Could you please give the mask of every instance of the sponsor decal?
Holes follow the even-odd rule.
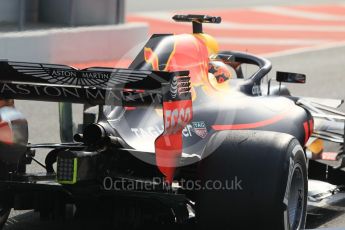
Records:
[[[52,70],[51,71],[51,76],[56,77],[77,77],[77,73],[76,71],[72,71],[60,70],[54,69]]]
[[[112,74],[104,72],[105,73],[99,72],[81,72],[82,78],[86,78],[98,80],[97,79],[107,80],[111,78]]]
[[[182,131],[182,136],[186,138],[190,138],[196,135],[202,138],[204,138],[207,136],[208,132],[205,121],[197,121],[186,125],[186,126]],[[164,126],[162,125],[160,126],[153,126],[138,128],[139,127],[133,128],[131,128],[131,132],[132,132],[139,138],[155,138],[161,134],[164,130]]]
[[[206,125],[204,121],[200,121],[198,122],[192,122],[194,133],[195,131],[195,134],[202,138],[205,138],[206,137],[208,133]]]
[[[66,70],[50,69],[50,71],[49,75],[53,77],[60,77],[71,78],[69,77],[75,78],[88,79],[97,80],[99,79],[106,80],[110,79],[111,75],[111,73],[104,72],[100,72],[82,71]]]
[[[62,87],[56,86],[38,85],[16,84],[4,83],[0,83],[0,94],[10,97],[16,98],[25,95],[29,98],[31,97],[50,98],[56,98],[68,100],[75,99],[100,100],[111,102],[115,100],[119,102],[123,101],[126,102],[136,101],[140,101],[144,102],[148,97],[154,103],[159,103],[163,100],[161,95],[148,91],[142,92],[130,92],[106,90],[101,89],[85,88]]]
[[[192,131],[193,133],[193,129],[192,125],[188,124],[182,131],[182,135],[185,137],[191,137],[193,136]]]
[[[252,94],[255,95],[261,95],[261,90],[260,85],[257,85],[255,84],[252,89]]]
[[[14,62],[8,62],[14,69],[20,73],[34,77],[45,81],[48,83],[59,85],[75,85],[82,86],[103,87],[107,87],[110,85],[120,85],[124,84],[128,82],[137,81],[137,78],[124,78],[126,77],[120,79],[121,74],[117,69],[100,71],[100,70],[95,71],[91,70],[80,70],[72,68],[67,66],[57,67],[55,65],[31,63],[26,66],[21,66]]]
[[[164,126],[163,125],[161,126],[153,126],[142,128],[131,128],[131,130],[137,137],[142,138],[152,137],[155,138],[159,136],[164,130]]]
[[[164,126],[162,125],[160,126],[153,126],[138,128],[131,128],[131,131],[139,138],[146,138],[150,137],[153,138],[157,138],[164,130]],[[182,131],[183,138],[184,137],[192,137],[194,132],[193,126],[190,124],[188,124]]]
[[[192,105],[191,101],[176,101],[174,102],[163,102],[164,119],[165,131],[171,134],[173,134],[177,133],[177,131],[181,130],[189,123],[192,118]]]

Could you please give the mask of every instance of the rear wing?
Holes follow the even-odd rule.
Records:
[[[134,106],[161,105],[163,109],[164,131],[155,141],[156,164],[168,181],[172,181],[175,169],[178,163],[179,158],[182,154],[183,145],[182,140],[182,130],[192,119],[192,105],[190,89],[190,79],[188,71],[173,72],[155,71],[149,71],[113,68],[102,68],[98,67],[83,69],[76,69],[70,66],[19,62],[0,61],[0,99],[15,99],[79,103],[95,105],[102,105],[107,104],[111,105]]]
[[[188,71],[175,72],[153,71],[134,70],[130,69],[96,67],[84,69],[78,69],[64,65],[58,65],[35,63],[0,61],[0,98],[5,99],[33,100],[46,101],[79,103],[95,105],[109,104],[114,105],[143,106],[154,103],[161,104],[164,97],[167,100],[186,100],[190,99],[190,80]]]

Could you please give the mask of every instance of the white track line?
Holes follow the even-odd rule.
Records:
[[[226,29],[249,30],[272,31],[300,31],[321,32],[345,32],[345,26],[323,25],[299,25],[277,24],[263,24],[241,23],[237,23],[226,21],[224,21],[220,24],[215,25],[211,24],[204,24],[205,28],[222,29]],[[145,13],[131,14],[134,16],[145,17],[151,19],[160,20],[166,22],[174,23],[171,18],[174,14],[170,12],[157,12],[153,13]]]
[[[279,15],[289,16],[291,17],[308,19],[324,21],[345,21],[345,16],[339,16],[330,14],[320,13],[316,13],[300,10],[291,9],[284,7],[265,6],[267,7],[259,7],[253,10],[260,12],[269,13]]]
[[[307,39],[280,39],[260,38],[250,38],[246,37],[242,38],[236,38],[220,37],[216,37],[216,39],[219,43],[224,44],[228,44],[259,45],[266,45],[275,46],[277,45],[282,46],[286,45],[287,46],[299,45],[304,46],[318,45],[333,42],[330,40],[317,40],[311,39],[313,40]]]
[[[146,18],[161,20],[170,22],[174,22],[175,21],[171,18],[176,14],[174,12],[164,11],[158,11],[156,12],[148,12],[136,13],[129,15],[131,16],[148,17]]]
[[[225,21],[220,24],[214,25],[207,24],[206,23],[205,28],[210,28],[217,29],[215,28],[226,29],[248,30],[270,31],[296,31],[321,32],[345,32],[345,26],[336,26],[328,25],[330,26],[310,25],[298,25],[276,24],[261,24],[239,23],[234,23]]]
[[[259,54],[261,56],[263,56],[267,58],[271,58],[278,57],[287,56],[305,53],[309,52],[320,51],[335,48],[345,47],[345,41],[341,42],[337,42],[310,47],[299,48],[286,50],[287,51],[280,51],[276,52]]]
[[[345,26],[338,26],[302,25],[280,25],[276,24],[272,25],[268,24],[256,24],[234,23],[225,21],[220,24],[216,25],[205,25],[207,28],[212,26],[215,30],[218,26],[221,29],[241,29],[246,30],[289,31],[308,31],[331,32],[345,32]],[[287,51],[281,51],[269,53],[264,53],[260,55],[270,58],[286,56],[299,54],[330,49],[340,47],[345,47],[345,41],[340,42],[335,42],[317,45],[315,45],[312,47],[307,47],[285,50]],[[286,12],[285,16],[286,15],[294,17],[299,17],[311,19],[324,20],[338,20],[345,21],[345,17],[329,15],[328,14],[310,13],[291,11],[287,12],[286,8],[282,8],[277,12],[278,7],[274,7],[274,9],[272,13],[282,15]],[[132,15],[137,16],[145,17],[153,19],[162,20],[168,22],[172,22],[171,18],[174,14],[174,12],[146,12]],[[265,12],[270,8],[272,9],[273,7],[257,7],[249,9],[253,10],[257,10]],[[345,3],[343,4],[339,4],[339,7],[345,7]],[[265,39],[260,42],[264,42],[262,43],[269,41]],[[234,42],[234,40],[231,41],[226,38],[224,38],[230,42]],[[227,42],[224,39],[223,42]],[[246,42],[252,42],[247,40]]]

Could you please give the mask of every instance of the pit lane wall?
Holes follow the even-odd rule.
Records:
[[[0,59],[5,59],[19,61],[41,62],[48,63],[69,63],[109,60],[118,60],[122,58],[127,59],[132,57],[137,53],[140,48],[140,44],[146,41],[148,34],[148,25],[141,23],[124,23],[126,24],[97,26],[63,28],[34,31],[14,32],[0,33]]]

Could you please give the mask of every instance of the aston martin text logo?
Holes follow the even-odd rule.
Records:
[[[51,69],[51,76],[56,77],[77,77],[77,73],[76,71],[64,70],[53,69],[52,71]]]
[[[195,134],[202,138],[205,138],[206,137],[208,133],[206,125],[204,121],[200,121],[196,122],[192,122],[193,127]]]
[[[129,92],[113,90],[108,90],[88,88],[82,88],[66,87],[47,85],[36,85],[20,84],[0,83],[0,95],[9,98],[32,98],[56,98],[56,100],[65,100],[70,101],[82,99],[101,102],[105,102],[114,103],[123,101],[128,102],[138,101],[143,102],[149,97],[153,103],[162,103],[162,96],[157,94]]]
[[[53,77],[80,77],[84,79],[106,79],[106,80],[110,78],[111,73],[101,72],[97,72],[81,71],[65,70],[52,69],[50,75]]]
[[[45,64],[31,63],[27,64],[27,66],[23,66],[15,62],[8,62],[14,69],[20,73],[27,75],[31,77],[37,78],[37,82],[34,78],[34,82],[51,84],[58,85],[74,85],[83,86],[102,87],[106,87],[110,85],[117,84],[121,84],[133,81],[137,81],[137,78],[129,78],[123,79],[119,77],[123,74],[116,69],[100,68],[95,69],[91,68],[83,70],[79,70],[68,66],[61,66]]]

